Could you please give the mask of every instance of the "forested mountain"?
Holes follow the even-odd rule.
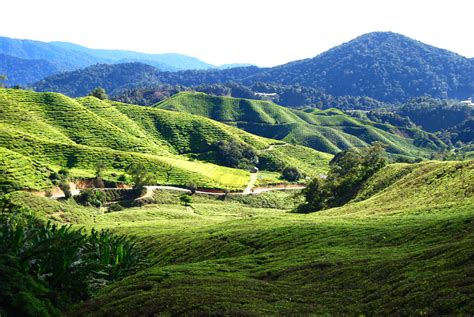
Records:
[[[430,132],[434,132],[446,129],[451,128],[474,116],[474,105],[464,104],[454,100],[444,100],[427,97],[420,97],[418,98],[414,98],[405,103],[400,107],[394,109],[394,112],[409,118],[416,124],[420,126],[425,130]]]
[[[140,62],[154,66],[164,71],[174,71],[190,69],[208,69],[215,68],[215,66],[204,62],[196,58],[180,54],[169,53],[161,54],[149,54],[131,51],[121,50],[93,49],[72,43],[66,42],[49,42],[54,46],[70,50],[84,53],[97,58],[101,61],[106,61],[115,63],[132,62]]]
[[[442,98],[465,98],[474,94],[474,63],[469,59],[449,51],[433,47],[399,34],[388,32],[376,32],[363,35],[349,42],[336,47],[313,58],[294,62],[272,68],[252,78],[254,80],[325,88],[328,93],[335,95],[365,95],[379,100],[392,102],[406,100],[411,97],[426,95]]]
[[[285,85],[264,83],[256,83],[250,86],[247,86],[233,82],[229,82],[224,84],[205,84],[188,87],[180,85],[159,84],[142,87],[119,89],[115,89],[110,96],[114,100],[135,104],[144,105],[151,105],[163,100],[180,91],[192,91],[203,92],[210,95],[261,100],[268,100],[283,106],[301,108],[315,108],[326,109],[330,108],[347,109],[359,109],[366,110],[375,109],[388,106],[384,103],[368,97],[358,96],[333,96],[326,93],[320,88],[303,87],[298,85],[289,86]]]
[[[190,69],[204,69],[217,68],[214,66],[203,62],[196,58],[180,54],[148,54],[136,52],[119,50],[110,50],[92,49],[71,43],[61,42],[53,42],[49,43],[38,41],[14,39],[6,37],[0,37],[0,54],[5,55],[0,59],[0,63],[3,63],[0,74],[6,74],[10,79],[7,83],[9,85],[32,83],[49,75],[66,71],[75,70],[99,63],[103,63],[112,64],[130,62],[140,62],[157,67],[161,70],[168,71],[174,71]],[[25,60],[29,60],[30,72],[25,72],[25,62],[16,64],[11,62],[7,63],[6,60],[12,61],[15,57]],[[50,64],[47,69],[45,62]],[[229,68],[234,67],[229,64]],[[54,69],[54,72],[49,72]]]
[[[472,60],[446,50],[433,47],[398,34],[387,32],[377,32],[361,36],[349,42],[336,47],[313,58],[293,62],[272,68],[242,67],[220,70],[191,70],[175,72],[162,72],[150,70],[153,81],[147,84],[163,84],[193,86],[208,84],[220,84],[235,82],[249,87],[264,83],[268,85],[262,92],[272,92],[277,91],[285,93],[291,92],[280,87],[301,87],[307,91],[296,98],[281,98],[281,104],[292,106],[319,104],[318,95],[325,94],[336,96],[363,96],[386,102],[404,102],[413,97],[428,95],[439,98],[467,98],[474,94],[474,64]],[[51,78],[46,78],[38,88],[43,91],[51,90],[65,93],[72,96],[78,96],[85,92],[73,81],[77,79],[77,73]],[[134,78],[131,74],[127,87],[141,86],[141,75]],[[113,90],[117,88],[113,78],[104,75],[104,85]],[[97,71],[91,68],[84,70],[84,77],[91,77],[89,73]],[[94,85],[81,81],[90,87]]]
[[[62,93],[72,97],[86,96],[92,90],[97,87],[103,87],[108,93],[112,93],[117,89],[145,86],[159,82],[159,70],[152,66],[141,63],[123,63],[121,64],[96,64],[83,69],[57,74],[40,81],[34,85],[34,90],[46,92],[50,91]]]
[[[240,80],[261,70],[256,67],[245,67],[220,70],[211,70],[205,71],[195,70],[191,70],[175,72],[163,72],[152,66],[135,62],[136,63],[108,64],[99,64],[75,71],[67,72],[51,76],[33,85],[34,89],[38,91],[50,91],[59,92],[72,97],[84,96],[92,89],[96,87],[102,87],[112,94],[116,91],[127,88],[142,87],[148,87],[163,84],[191,86],[209,82],[214,83],[222,83]]]
[[[8,86],[19,85],[25,85],[29,83],[35,82],[43,78],[59,72],[58,66],[48,61],[35,59],[36,60],[25,59],[3,54],[0,53],[0,74],[8,74],[7,79],[4,84]]]
[[[85,67],[100,62],[97,58],[82,52],[61,48],[45,42],[29,40],[14,39],[6,37],[0,37],[0,53],[24,59],[37,60],[45,60],[51,62],[57,67],[59,71],[66,71]],[[106,62],[103,59],[102,62]]]

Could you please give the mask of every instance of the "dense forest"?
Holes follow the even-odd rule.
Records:
[[[337,103],[330,96],[359,96],[342,103],[341,108],[349,108],[352,102],[373,105],[377,105],[376,100],[393,103],[405,102],[412,98],[426,95],[443,99],[451,98],[464,99],[474,94],[474,64],[472,60],[448,51],[436,48],[395,33],[385,32],[368,33],[334,48],[315,57],[270,68],[259,68],[254,66],[217,70],[191,70],[172,72],[149,68],[145,70],[143,65],[135,64],[108,66],[102,65],[47,78],[33,86],[39,91],[55,91],[74,96],[84,95],[86,89],[100,85],[110,91],[120,88],[147,87],[161,84],[191,86],[215,84],[239,83],[259,92],[278,93],[278,103],[288,106],[320,106]],[[115,77],[123,66],[129,72],[127,82],[119,80]],[[366,99],[360,102],[360,97]]]

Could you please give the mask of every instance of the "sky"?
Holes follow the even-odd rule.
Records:
[[[474,57],[474,0],[468,0],[328,0],[324,1],[312,0],[129,0],[15,0],[3,2],[0,7],[0,36],[45,41],[67,41],[93,48],[121,49],[152,53],[178,53],[193,56],[215,65],[227,63],[249,63],[261,66],[272,66],[299,59],[312,57],[363,34],[375,31],[393,31],[432,45],[453,51],[467,57]]]

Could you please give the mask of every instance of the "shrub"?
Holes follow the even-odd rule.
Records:
[[[64,180],[60,181],[60,182],[58,186],[63,192],[65,196],[65,199],[68,199],[72,197],[72,194],[70,186],[68,181]]]
[[[131,175],[132,179],[133,184],[134,182],[134,188],[142,188],[147,185],[150,185],[156,183],[154,179],[154,177],[149,171],[145,165],[141,164],[134,163],[127,167],[127,173]]]
[[[95,293],[98,288],[111,282],[122,278],[137,269],[141,256],[135,248],[135,242],[129,237],[112,235],[109,231],[98,231],[92,230],[90,234],[86,234],[83,229],[75,229],[70,226],[60,226],[49,223],[41,224],[32,218],[16,219],[14,214],[0,224],[0,271],[2,271],[2,283],[0,283],[0,306],[5,307],[3,301],[7,301],[7,312],[13,311],[17,315],[56,315],[54,308],[50,303],[59,303],[68,304],[86,299]],[[12,293],[16,295],[15,301],[9,302]],[[4,279],[3,272],[9,273]]]
[[[287,166],[283,169],[282,173],[282,177],[286,180],[291,181],[297,181],[303,177],[304,176],[302,172],[297,168],[292,166]]]
[[[114,203],[110,205],[108,210],[111,212],[121,211],[125,208],[124,207],[117,203]]]
[[[193,202],[192,201],[191,197],[187,194],[184,194],[179,197],[179,198],[181,202],[184,206],[191,206],[189,205]]]
[[[306,202],[297,208],[298,211],[303,212],[315,211],[331,207],[340,206],[348,202],[355,196],[362,185],[367,179],[387,164],[383,156],[384,148],[383,144],[376,142],[370,147],[362,149],[352,149],[337,153],[330,163],[330,170],[326,179],[314,178],[302,192],[305,198]]]
[[[196,192],[197,188],[197,186],[195,182],[189,181],[191,182],[186,183],[185,187],[191,191],[191,194],[194,194]]]
[[[90,189],[84,189],[79,195],[75,197],[75,200],[79,203],[86,206],[100,207],[106,202],[107,198],[105,193],[100,190]]]
[[[101,88],[102,87],[98,87],[89,93],[89,96],[92,96],[97,98],[101,100],[109,99],[106,93],[105,89]]]
[[[216,143],[215,146],[219,161],[223,164],[230,167],[235,167],[247,169],[258,164],[259,160],[257,155],[253,149],[247,145],[246,145],[235,140],[227,141],[228,140],[223,140]]]

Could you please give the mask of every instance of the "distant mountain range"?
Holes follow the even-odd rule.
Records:
[[[140,87],[163,84],[191,86],[234,82],[249,86],[258,83],[266,83],[317,88],[331,95],[338,96],[366,96],[380,101],[393,103],[404,102],[413,97],[428,95],[438,98],[464,99],[474,95],[474,60],[449,51],[430,46],[396,33],[386,32],[376,32],[363,35],[312,58],[293,62],[270,68],[260,68],[253,66],[248,66],[224,69],[218,69],[192,58],[173,55],[149,55],[140,53],[123,51],[93,50],[69,43],[45,43],[30,41],[22,42],[23,50],[16,50],[8,46],[12,43],[18,44],[18,40],[0,42],[0,53],[9,54],[21,58],[45,59],[44,55],[52,56],[49,60],[60,69],[71,68],[71,61],[76,61],[76,67],[89,63],[87,68],[54,75],[32,86],[41,91],[55,91],[74,96],[83,95],[99,85],[110,91],[120,88]],[[25,48],[32,46],[36,48],[41,47],[42,54],[34,54]],[[171,64],[170,59],[178,63],[167,69],[158,63]],[[91,61],[103,63],[116,65],[90,65]],[[63,59],[65,52],[73,52],[65,62]],[[169,71],[179,69],[178,64],[181,68],[193,68],[193,70]],[[116,64],[125,61],[134,63]],[[63,61],[59,66],[55,60]],[[145,67],[144,64],[158,67]]]
[[[72,43],[64,42],[46,42],[27,40],[14,39],[6,37],[0,37],[0,74],[6,74],[8,78],[7,84],[11,86],[19,84],[24,85],[37,81],[49,75],[80,69],[99,63],[104,64],[112,64],[132,62],[138,62],[151,65],[163,71],[175,71],[191,69],[224,69],[251,65],[249,64],[226,64],[218,67],[204,62],[196,58],[180,54],[147,54],[138,52],[118,50],[92,49]]]

